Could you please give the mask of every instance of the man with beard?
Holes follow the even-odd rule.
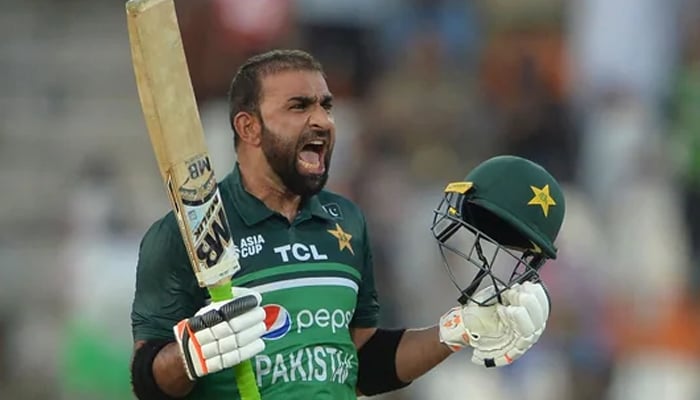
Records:
[[[486,367],[509,364],[534,344],[544,328],[549,308],[542,285],[529,283],[509,290],[504,296],[511,302],[482,306],[472,303],[455,307],[442,316],[441,324],[423,329],[378,329],[379,306],[374,285],[372,258],[364,215],[349,199],[324,190],[336,135],[332,112],[332,98],[320,64],[304,51],[278,50],[251,57],[237,72],[230,87],[230,122],[234,132],[237,163],[219,185],[242,268],[234,278],[236,299],[224,302],[211,302],[192,274],[173,213],[154,223],[144,237],[140,247],[135,296],[131,315],[135,349],[131,370],[134,393],[141,399],[239,399],[231,366],[251,359],[262,399],[355,399],[357,394],[372,395],[404,387],[456,351],[468,346],[475,348],[473,359]]]

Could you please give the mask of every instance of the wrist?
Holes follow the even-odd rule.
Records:
[[[171,399],[184,397],[192,390],[194,383],[189,381],[182,365],[178,347],[175,343],[169,340],[137,341],[131,368],[132,389],[138,399]]]
[[[158,354],[155,359],[153,365],[154,377],[156,382],[163,390],[167,394],[174,397],[182,397],[188,394],[194,386],[195,380],[189,376],[185,365],[185,361],[178,345],[175,341],[164,347]]]

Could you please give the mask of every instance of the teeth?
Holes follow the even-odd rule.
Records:
[[[311,142],[310,143],[310,144],[315,145],[322,145],[325,143],[321,140],[315,140]]]
[[[309,168],[315,168],[319,166],[321,162],[317,162],[311,163],[304,160],[299,160],[299,161],[304,167]]]

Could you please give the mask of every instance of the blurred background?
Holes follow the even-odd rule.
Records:
[[[700,0],[177,0],[188,61],[215,167],[221,178],[235,162],[224,94],[239,63],[253,53],[277,47],[305,48],[323,62],[336,101],[337,142],[329,187],[357,201],[368,214],[385,326],[418,326],[434,324],[459,296],[444,273],[428,226],[446,183],[463,177],[478,162],[500,153],[525,156],[547,167],[565,186],[568,213],[558,242],[560,257],[544,266],[544,279],[550,289],[554,309],[546,332],[537,347],[508,369],[488,370],[471,365],[468,352],[456,356],[407,388],[384,398],[396,400],[437,399],[668,399],[700,399]],[[128,372],[131,342],[129,321],[138,243],[146,228],[169,209],[142,117],[132,71],[123,2],[87,0],[0,0],[0,351],[0,399],[128,399]]]

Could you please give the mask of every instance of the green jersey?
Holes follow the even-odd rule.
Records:
[[[323,191],[307,200],[291,224],[284,216],[269,209],[258,199],[246,192],[241,183],[240,173],[237,166],[219,185],[242,268],[233,279],[234,285],[254,288],[261,292],[266,316],[265,351],[251,360],[263,400],[326,399],[354,399],[358,367],[357,353],[350,336],[349,327],[376,327],[379,309],[374,283],[372,259],[364,216],[356,205],[339,195]],[[172,328],[178,321],[190,317],[209,300],[206,290],[199,287],[190,266],[174,216],[170,213],[152,225],[145,235],[140,246],[135,296],[131,315],[134,340],[174,339]],[[232,369],[200,378],[187,399],[239,399]]]

